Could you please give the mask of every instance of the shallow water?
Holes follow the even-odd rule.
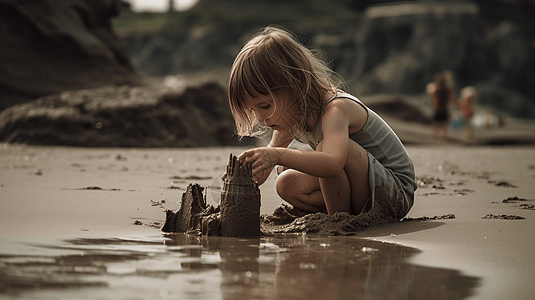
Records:
[[[39,249],[31,255],[0,254],[0,298],[11,299],[191,299],[461,299],[471,296],[480,282],[479,278],[465,276],[458,271],[410,264],[410,258],[418,254],[420,250],[399,245],[352,237],[325,237],[306,235],[285,235],[255,239],[245,239],[195,236],[182,234],[162,235],[156,234],[140,238],[73,239],[54,244],[30,245]]]

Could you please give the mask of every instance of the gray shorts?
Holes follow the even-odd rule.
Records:
[[[402,179],[398,178],[393,171],[384,167],[371,153],[367,152],[368,156],[369,167],[368,176],[371,195],[365,206],[361,214],[370,214],[378,218],[384,218],[388,222],[399,220],[406,216],[413,204],[414,200],[414,192],[412,186],[408,184],[404,184]]]

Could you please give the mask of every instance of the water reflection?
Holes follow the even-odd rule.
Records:
[[[241,239],[214,237],[201,237],[182,234],[175,234],[141,239],[85,239],[69,240],[58,246],[40,246],[46,251],[46,255],[0,255],[0,294],[15,297],[34,294],[55,299],[80,299],[92,295],[102,299],[139,299],[159,297],[170,299],[396,299],[462,299],[471,296],[480,279],[463,275],[458,271],[413,265],[406,259],[417,254],[419,250],[398,245],[348,237],[323,237],[299,235],[268,237],[260,239]]]

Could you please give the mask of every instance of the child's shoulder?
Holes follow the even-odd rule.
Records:
[[[341,109],[359,109],[364,108],[365,105],[359,99],[354,96],[350,94],[344,93],[338,93],[336,96],[331,99],[326,103],[326,107],[330,107],[334,108],[335,107]]]
[[[359,102],[355,98],[350,95],[346,94],[339,94],[338,96],[327,103],[324,110],[324,117],[329,118],[334,118],[345,117],[353,127],[354,126],[360,124],[362,120],[367,120],[367,111],[363,104]]]
[[[360,104],[358,100],[354,97],[348,94],[338,94],[337,96],[329,100],[325,105],[325,111],[330,110],[335,110],[339,109],[343,110],[350,109],[357,109],[362,108],[363,104]]]

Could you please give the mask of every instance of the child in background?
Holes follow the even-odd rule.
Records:
[[[433,138],[440,138],[442,132],[442,139],[446,139],[448,135],[448,124],[450,116],[448,107],[451,103],[457,105],[457,101],[455,93],[455,87],[453,81],[453,75],[448,71],[444,71],[434,75],[434,81],[427,85],[426,90],[432,101],[434,112],[432,122],[432,129],[431,134]]]
[[[282,166],[284,170],[279,175],[276,182],[276,190],[280,197],[295,207],[311,212],[366,214],[375,209],[386,213],[391,220],[398,220],[404,217],[412,206],[416,187],[413,163],[406,150],[392,129],[376,114],[355,97],[337,88],[338,84],[331,70],[307,48],[297,42],[291,33],[280,28],[268,27],[263,29],[246,44],[237,56],[231,69],[229,87],[229,101],[239,137],[254,136],[260,127],[274,132],[268,146],[244,151],[239,157],[239,161],[252,163],[253,177],[259,184],[263,184],[275,166]],[[287,148],[294,139],[310,145],[315,151],[305,151]]]
[[[474,103],[477,97],[477,90],[472,86],[468,86],[461,89],[460,94],[460,109],[463,116],[464,137],[466,141],[471,141],[473,138],[473,130],[472,121],[474,114]]]

